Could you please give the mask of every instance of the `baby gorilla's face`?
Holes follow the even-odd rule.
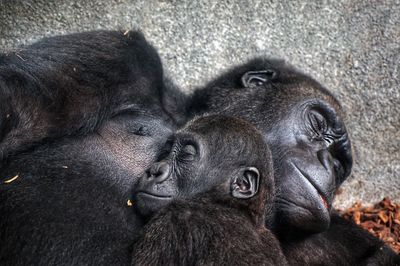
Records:
[[[259,169],[250,163],[246,163],[246,158],[242,158],[244,149],[251,147],[248,142],[244,143],[243,139],[249,139],[253,136],[246,135],[231,148],[228,140],[225,144],[224,140],[228,138],[232,141],[242,128],[236,126],[234,134],[229,130],[224,130],[225,120],[236,120],[232,118],[221,118],[218,126],[220,130],[216,130],[212,125],[207,129],[208,120],[204,117],[193,121],[190,125],[177,133],[166,144],[160,155],[159,161],[155,163],[143,174],[135,188],[134,194],[136,205],[140,213],[146,216],[151,214],[169,203],[174,199],[188,199],[200,193],[212,190],[218,191],[218,195],[242,199],[250,198],[257,194],[259,188],[260,176]],[[205,133],[201,130],[192,132],[191,128],[199,128],[203,129],[207,128]],[[215,116],[210,117],[215,122]],[[256,151],[260,147],[254,147]]]

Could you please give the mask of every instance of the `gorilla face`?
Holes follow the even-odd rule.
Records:
[[[350,141],[343,121],[341,108],[336,99],[324,88],[311,78],[297,71],[278,61],[267,61],[258,59],[236,68],[226,73],[206,87],[195,92],[191,105],[193,113],[207,112],[212,113],[219,113],[242,118],[252,123],[263,132],[265,138],[270,145],[274,162],[276,190],[277,188],[276,207],[278,225],[284,228],[295,227],[306,230],[323,231],[330,225],[330,212],[335,191],[350,173],[352,165],[352,158]]]
[[[206,151],[202,147],[201,140],[193,136],[178,134],[167,142],[160,156],[161,160],[153,164],[141,177],[137,186],[135,186],[135,201],[140,212],[146,216],[156,211],[169,203],[175,198],[183,198],[195,189],[202,191],[207,185],[208,178],[203,181],[199,178],[199,169],[203,169],[206,155]]]
[[[140,213],[147,216],[165,206],[175,199],[188,199],[198,194],[212,190],[216,192],[213,200],[220,200],[232,198],[237,199],[249,199],[256,195],[259,190],[260,177],[269,178],[267,182],[268,192],[271,192],[272,185],[272,163],[268,156],[269,150],[263,138],[251,124],[238,119],[214,116],[200,118],[190,122],[188,126],[176,133],[166,145],[160,156],[160,160],[152,165],[144,174],[135,187],[135,203]],[[268,200],[273,196],[268,195]]]
[[[349,139],[336,111],[324,101],[316,100],[306,100],[295,106],[270,130],[266,136],[272,148],[275,165],[276,180],[276,184],[279,189],[276,200],[278,214],[284,222],[294,226],[301,225],[303,229],[320,231],[324,230],[329,226],[331,209],[335,191],[349,174],[352,162]]]

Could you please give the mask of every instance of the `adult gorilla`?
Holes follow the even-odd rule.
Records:
[[[0,150],[3,155],[0,166],[0,265],[117,265],[130,264],[131,253],[129,248],[141,223],[139,218],[126,203],[135,180],[153,161],[165,139],[174,129],[174,123],[163,108],[163,75],[161,63],[157,53],[137,31],[128,33],[100,31],[48,38],[30,46],[0,56]]]
[[[373,265],[386,265],[395,264],[395,253],[381,241],[351,222],[347,222],[331,208],[335,191],[349,175],[352,167],[352,155],[350,141],[343,120],[343,114],[339,103],[327,90],[314,80],[280,61],[274,60],[255,59],[241,66],[232,69],[203,88],[195,91],[187,108],[189,116],[204,113],[218,113],[242,118],[251,122],[261,130],[269,143],[273,154],[276,186],[278,190],[275,205],[276,214],[272,226],[280,239],[288,260],[295,265],[356,265],[366,263]]]

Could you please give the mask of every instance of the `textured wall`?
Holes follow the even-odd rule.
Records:
[[[26,1],[0,0],[0,48],[7,49],[25,43],[30,43],[44,36],[96,29],[129,29],[135,27],[142,29],[150,41],[158,48],[168,73],[183,87],[189,91],[202,84],[225,68],[244,61],[253,55],[270,55],[283,58],[317,78],[338,96],[348,114],[348,126],[356,151],[356,163],[352,176],[345,184],[337,202],[339,206],[347,206],[356,200],[375,202],[388,195],[400,202],[400,8],[400,0],[365,1],[358,0],[314,1],[267,1],[263,0],[243,1],[239,0],[213,1],[158,1],[146,0],[138,1],[116,0],[78,1],[46,0]]]

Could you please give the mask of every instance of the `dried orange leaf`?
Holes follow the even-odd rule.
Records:
[[[385,223],[387,223],[389,219],[390,218],[386,215],[385,211],[380,211],[378,214],[379,218]]]
[[[134,202],[129,199],[127,202],[127,206],[131,207],[132,205],[133,207]]]

